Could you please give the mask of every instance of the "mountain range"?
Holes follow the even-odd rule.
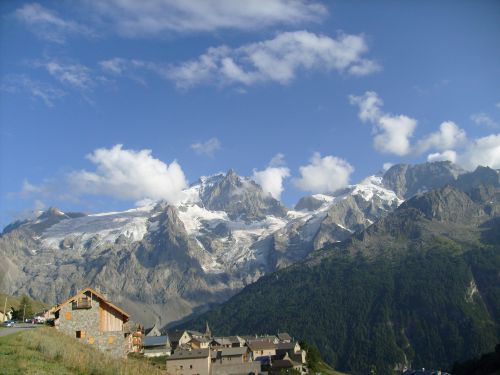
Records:
[[[208,318],[221,333],[244,329],[254,333],[259,321],[246,315],[263,318],[259,331],[286,328],[317,345],[329,361],[344,369],[365,371],[362,364],[383,354],[349,352],[349,345],[362,340],[388,343],[391,359],[377,362],[380,369],[425,361],[437,364],[448,363],[454,356],[446,354],[420,358],[421,347],[415,344],[404,319],[391,315],[393,306],[421,304],[427,300],[417,294],[425,289],[413,284],[422,272],[429,284],[457,288],[457,295],[468,291],[471,301],[481,300],[484,308],[471,308],[483,324],[478,332],[490,332],[483,341],[479,340],[474,350],[490,349],[491,342],[497,335],[499,310],[487,304],[491,293],[498,293],[498,267],[496,276],[475,275],[469,256],[484,256],[483,247],[492,253],[489,266],[496,265],[496,252],[492,250],[500,240],[496,217],[500,215],[496,204],[499,172],[485,167],[468,174],[449,161],[415,165],[400,164],[333,193],[304,196],[291,210],[269,195],[252,179],[236,175],[234,170],[201,178],[182,193],[182,199],[176,204],[160,201],[126,211],[91,214],[64,212],[56,208],[37,213],[34,218],[9,224],[0,235],[0,253],[5,260],[0,265],[0,288],[9,293],[24,293],[48,303],[60,302],[89,285],[98,288],[127,310],[140,322],[170,324],[194,317],[213,307],[200,321]],[[322,339],[318,331],[303,331],[312,321],[297,319],[307,311],[310,319],[320,313],[333,324],[318,329],[335,329],[335,344],[329,339]],[[252,306],[237,302],[253,294],[277,297],[268,303],[263,300]],[[420,261],[442,256],[446,263],[428,266],[436,272],[430,274]],[[460,281],[447,278],[454,266],[466,267]],[[410,278],[405,290],[398,289],[400,276]],[[362,326],[365,331],[356,337],[357,322],[368,319]],[[366,310],[368,305],[378,315],[356,315]],[[390,331],[371,332],[374,327],[392,327]],[[287,288],[279,281],[284,280],[300,289]],[[472,358],[477,352],[456,351]],[[230,319],[222,313],[235,308]],[[385,293],[379,282],[392,287]],[[435,307],[447,309],[448,300]],[[240,320],[234,311],[241,311],[245,311]],[[408,308],[407,314],[420,314]],[[432,320],[418,323],[431,325]],[[335,319],[343,319],[345,327]]]

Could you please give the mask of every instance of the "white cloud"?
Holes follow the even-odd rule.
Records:
[[[383,103],[376,92],[369,92],[361,96],[349,96],[350,103],[359,107],[359,118],[364,122],[370,122],[374,124],[374,145],[375,149],[383,153],[389,153],[401,156],[408,155],[411,151],[411,147],[410,140],[417,125],[416,120],[404,115],[393,115],[385,113],[380,109]]]
[[[66,95],[64,91],[54,87],[52,85],[32,79],[24,75],[7,75],[0,85],[0,90],[14,94],[19,93],[23,94],[24,93],[29,95],[33,100],[41,100],[47,107],[54,107],[54,102]]]
[[[275,38],[259,42],[247,44],[235,49],[223,46],[208,49],[206,53],[194,60],[187,61],[164,70],[165,77],[173,81],[179,88],[187,88],[201,84],[239,84],[247,86],[268,81],[286,84],[294,80],[299,70],[312,70],[337,71],[357,75],[373,73],[379,69],[376,63],[362,57],[368,50],[364,37],[357,35],[341,34],[336,38],[303,31],[279,33]]]
[[[305,0],[247,0],[243,1],[225,0],[191,0],[187,1],[175,0],[118,0],[94,1],[88,0],[87,4],[120,34],[129,37],[164,35],[169,32],[209,32],[224,29],[257,30],[274,25],[285,24],[298,24],[304,22],[319,21],[327,15],[327,9],[321,2]]]
[[[457,163],[467,169],[472,170],[479,166],[488,166],[492,168],[500,169],[500,134],[492,134],[488,136],[476,139],[467,145],[463,153],[457,156]]]
[[[88,67],[80,64],[74,64],[64,63],[54,60],[41,62],[36,62],[34,66],[42,67],[46,69],[48,73],[60,82],[65,85],[80,89],[88,89],[93,86],[94,86],[95,82]]]
[[[500,108],[500,101],[496,103],[496,107],[499,108]]]
[[[479,125],[483,125],[490,128],[499,128],[500,126],[497,122],[492,119],[488,114],[484,113],[477,113],[472,115],[471,114],[470,118],[475,124]]]
[[[467,140],[466,132],[458,127],[454,122],[449,121],[441,123],[439,131],[432,133],[418,142],[416,146],[416,153],[423,153],[431,149],[435,149],[440,151],[449,150],[464,145]]]
[[[60,43],[64,43],[69,34],[79,34],[88,36],[92,36],[93,32],[88,28],[73,21],[67,20],[60,17],[54,12],[44,7],[37,3],[32,3],[30,4],[26,4],[19,8],[15,12],[15,17],[22,22],[26,24],[37,37],[51,42]]]
[[[455,151],[451,150],[446,150],[440,153],[432,153],[427,156],[427,162],[446,161],[451,161],[452,163],[456,163],[457,159],[457,154]]]
[[[394,164],[395,163],[385,162],[387,163],[383,163],[383,171],[386,171],[390,169]]]
[[[314,153],[310,160],[310,164],[299,167],[299,170],[301,177],[294,179],[294,183],[299,189],[316,193],[322,193],[333,192],[349,184],[350,176],[354,172],[354,167],[349,164],[346,160],[333,156],[326,156],[322,158],[319,153]]]
[[[108,195],[116,198],[129,200],[158,199],[164,199],[170,202],[176,202],[181,196],[181,190],[187,187],[187,181],[180,165],[175,160],[169,165],[153,157],[150,150],[142,150],[138,151],[123,149],[121,144],[108,149],[104,148],[98,149],[86,157],[96,166],[96,171],[76,171],[69,174],[68,179],[71,190],[78,194],[99,194]]]
[[[283,184],[284,179],[290,176],[290,172],[288,168],[283,166],[284,162],[284,155],[280,153],[272,158],[267,168],[261,171],[253,169],[253,179],[262,187],[263,191],[269,194],[274,198],[279,200],[282,192],[284,191]]]
[[[215,152],[221,149],[221,143],[218,138],[214,137],[204,142],[200,142],[194,143],[190,145],[190,148],[200,155],[204,155],[212,157],[214,156]]]

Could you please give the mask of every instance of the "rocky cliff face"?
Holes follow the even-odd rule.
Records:
[[[398,207],[403,201],[388,185],[392,186],[406,197],[410,191],[422,191],[433,181],[447,181],[455,167],[443,164],[439,166],[425,165],[430,174],[437,170],[438,178],[426,175],[418,185],[419,173],[407,172],[414,167],[397,167],[387,175],[370,177],[358,184],[329,195],[319,194],[303,198],[292,211],[263,192],[260,186],[250,179],[238,176],[234,171],[202,178],[184,192],[184,198],[176,205],[161,202],[122,212],[95,214],[65,213],[54,208],[39,214],[34,219],[15,223],[6,227],[0,238],[0,252],[4,260],[0,265],[0,287],[10,293],[25,293],[49,303],[60,302],[84,287],[93,286],[107,292],[110,297],[132,313],[135,319],[149,324],[160,318],[163,323],[178,320],[208,308],[210,304],[222,302],[263,275],[303,259],[316,250],[349,238]],[[404,174],[405,183],[396,183],[386,181],[401,181]]]

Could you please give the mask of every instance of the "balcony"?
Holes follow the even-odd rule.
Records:
[[[77,300],[73,301],[72,302],[72,308],[73,310],[80,309],[90,309],[92,306],[92,302],[90,298],[78,298]]]

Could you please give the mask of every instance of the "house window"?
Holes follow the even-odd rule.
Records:
[[[93,343],[94,345],[94,336],[93,338],[92,336],[88,338],[88,343],[92,345]]]
[[[180,365],[180,369],[182,370],[183,369],[183,365]]]
[[[65,316],[66,320],[71,320],[71,312],[67,311],[69,312],[66,312]]]
[[[85,331],[81,330],[77,331],[76,332],[76,338],[81,339],[81,338],[85,338]]]
[[[194,368],[193,367],[193,365],[190,365],[190,369]]]
[[[108,344],[110,344],[110,345],[114,343],[114,336],[109,336],[108,339]]]

